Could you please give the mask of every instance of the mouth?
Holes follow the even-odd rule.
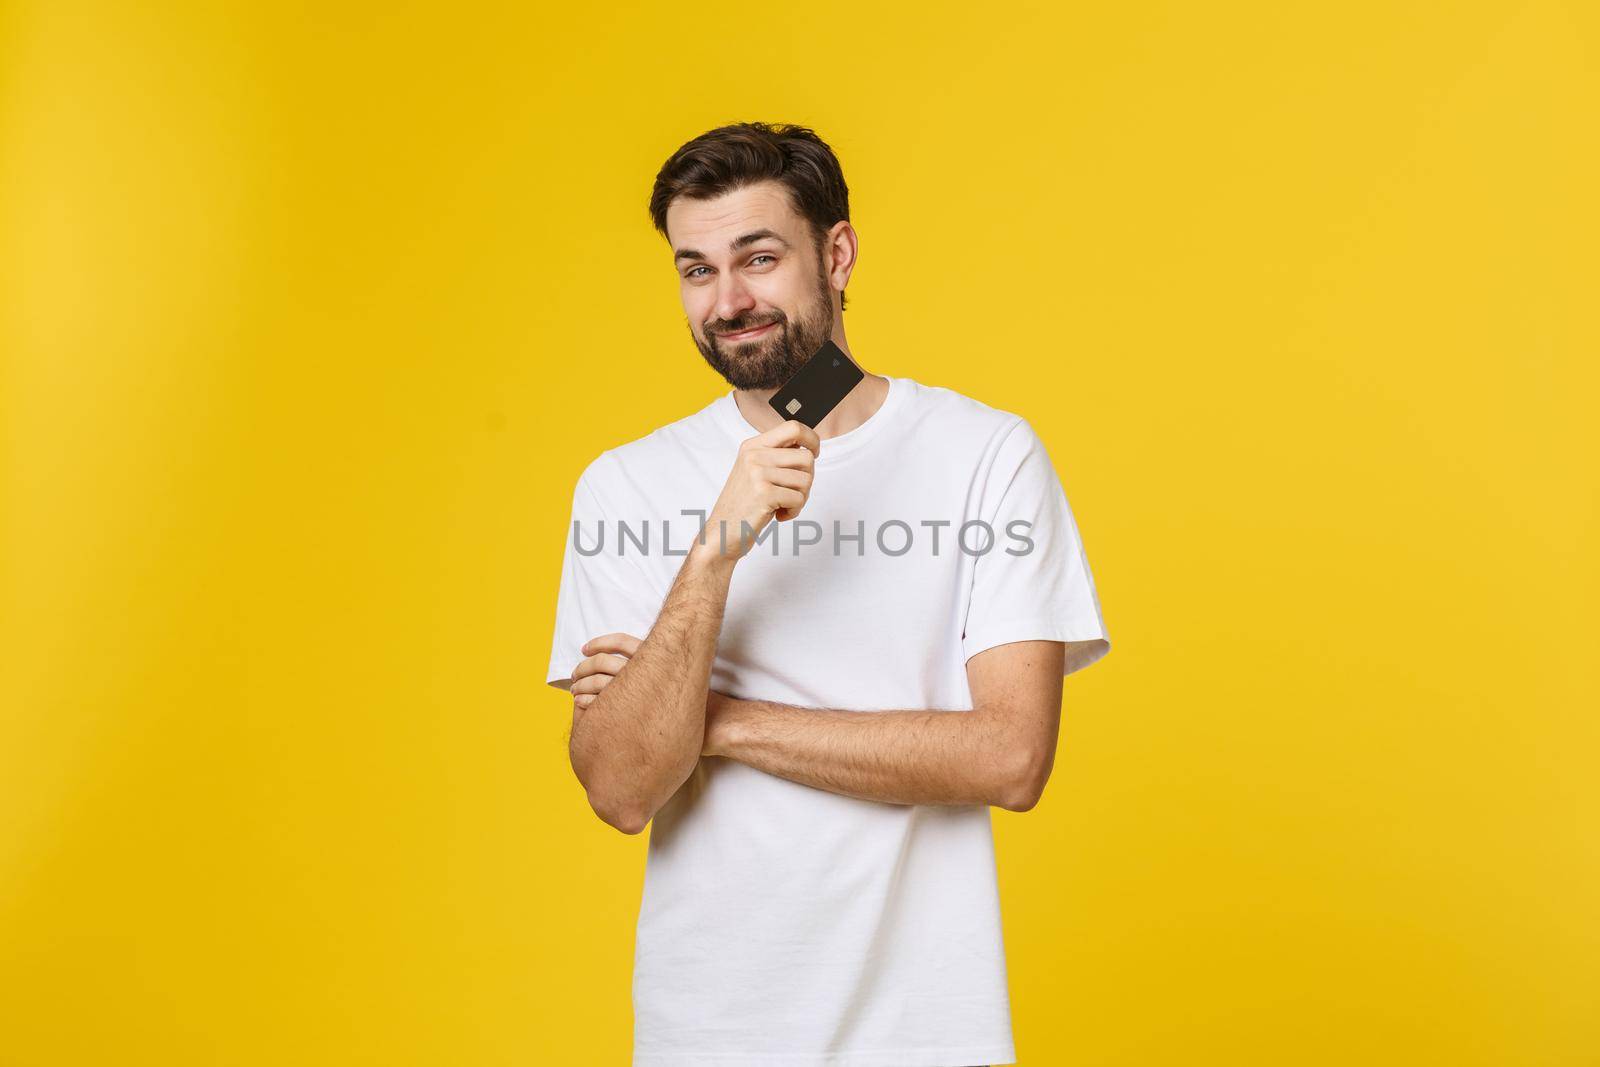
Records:
[[[763,335],[777,324],[770,323],[766,325],[735,333],[725,333],[717,335],[725,340],[738,341],[755,338]]]

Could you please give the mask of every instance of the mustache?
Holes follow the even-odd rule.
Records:
[[[773,323],[781,323],[786,320],[780,318],[757,322],[753,322],[721,324],[708,324],[707,332],[715,334],[742,332]]]

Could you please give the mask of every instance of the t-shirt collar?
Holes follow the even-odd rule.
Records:
[[[912,384],[908,379],[885,375],[889,389],[878,409],[863,423],[841,435],[822,439],[822,448],[816,462],[825,463],[833,458],[849,454],[859,449],[879,433],[887,423],[893,420],[911,390]],[[762,432],[747,421],[737,405],[734,390],[730,390],[713,403],[712,408],[718,422],[727,432],[738,440],[743,440]]]

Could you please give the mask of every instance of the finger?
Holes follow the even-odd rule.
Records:
[[[575,667],[571,676],[576,680],[599,673],[610,675],[616,675],[628,661],[629,657],[615,653],[602,653],[586,657]]]
[[[790,419],[776,427],[763,433],[752,439],[755,448],[798,446],[809,449],[814,456],[820,454],[821,440],[815,430],[796,420]]]
[[[807,492],[813,482],[813,475],[811,471],[782,467],[778,467],[767,470],[768,480],[774,484]]]
[[[788,512],[791,516],[802,508],[806,500],[805,494],[796,489],[780,486],[772,486],[767,502],[776,511]]]
[[[614,675],[603,673],[596,673],[574,681],[569,691],[575,694],[581,693],[594,694],[615,679]]]
[[[592,695],[596,694],[607,684],[612,680],[612,675],[597,674],[575,681],[569,691],[575,696],[581,694]]]
[[[595,699],[595,694],[583,694],[575,697],[574,701],[576,708],[580,710],[587,708]]]
[[[630,656],[634,654],[641,643],[641,639],[625,633],[608,633],[591,639],[579,649],[587,656],[599,652],[619,652]]]
[[[816,457],[808,449],[801,447],[791,447],[789,448],[769,448],[757,450],[755,454],[756,461],[767,467],[777,467],[813,469]]]

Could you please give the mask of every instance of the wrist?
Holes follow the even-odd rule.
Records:
[[[726,576],[731,574],[739,557],[728,552],[722,552],[714,537],[708,537],[705,543],[696,542],[688,549],[687,564],[701,572],[718,576]]]
[[[702,755],[732,757],[735,748],[733,731],[736,700],[715,690],[708,690],[705,718],[705,731]]]

